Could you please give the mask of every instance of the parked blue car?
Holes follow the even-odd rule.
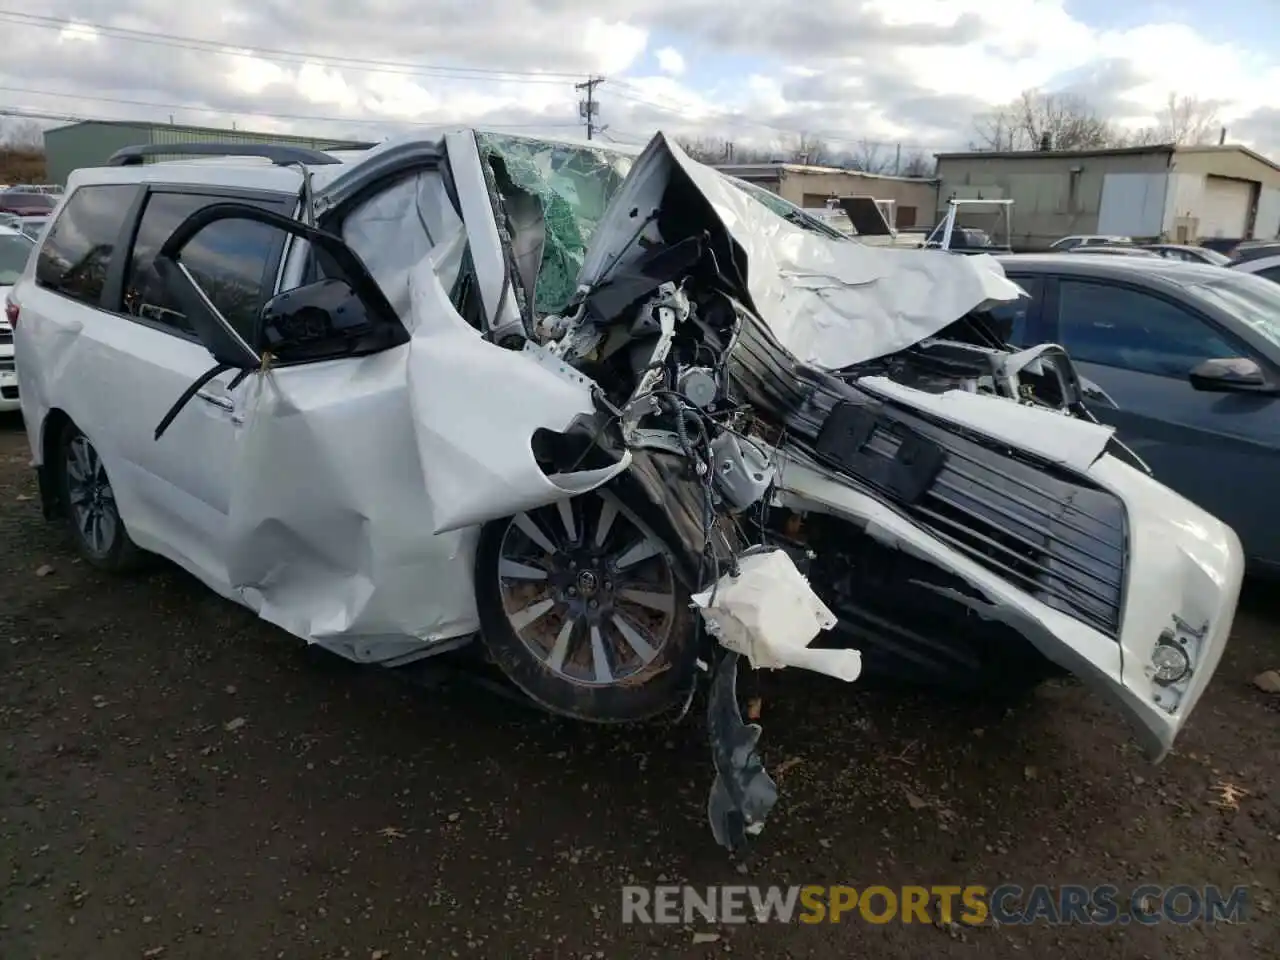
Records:
[[[1252,573],[1280,573],[1280,285],[1243,272],[1155,258],[1095,257],[1049,254],[1000,257],[1006,273],[1027,291],[1028,297],[995,312],[1013,344],[1059,343],[1069,352],[1086,384],[1086,403],[1099,421],[1116,426],[1119,438],[1147,463],[1157,478],[1232,526],[1242,540]]]

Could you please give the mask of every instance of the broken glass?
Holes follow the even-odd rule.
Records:
[[[609,149],[490,133],[477,133],[476,138],[482,159],[491,170],[500,194],[508,202],[515,192],[536,198],[541,208],[544,237],[534,296],[536,313],[543,315],[562,312],[572,299],[589,240],[630,169],[632,157]],[[508,229],[523,229],[508,216]]]

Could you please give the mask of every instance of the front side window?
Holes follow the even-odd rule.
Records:
[[[247,341],[251,338],[261,307],[274,291],[275,272],[284,238],[281,230],[246,220],[223,220],[204,228],[184,247],[180,259],[213,305]],[[185,219],[207,205],[234,200],[286,213],[293,201],[220,197],[200,194],[155,192],[148,197],[142,214],[125,279],[123,313],[190,333],[192,326],[161,283],[153,265],[159,248]]]
[[[34,246],[30,239],[24,235],[14,234],[0,235],[0,285],[10,286],[16,283],[25,268]]]
[[[91,306],[99,306],[116,241],[137,193],[137,187],[126,184],[81,186],[69,198],[48,233],[38,255],[36,266],[36,282],[40,286]]]
[[[1183,378],[1196,366],[1205,360],[1240,356],[1240,351],[1197,316],[1171,302],[1146,292],[1105,284],[1063,279],[1059,284],[1058,311],[1058,340],[1075,361],[1100,364],[1155,375]]]

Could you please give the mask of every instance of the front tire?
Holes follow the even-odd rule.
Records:
[[[143,554],[131,539],[119,514],[114,492],[100,455],[88,437],[70,421],[63,428],[58,445],[58,491],[77,550],[84,559],[97,568],[113,572],[123,572],[138,568]]]
[[[647,525],[610,490],[598,490],[577,498],[487,524],[482,531],[476,559],[476,593],[484,647],[503,674],[533,700],[551,712],[593,722],[632,722],[650,719],[686,701],[694,682],[697,648],[688,593],[677,577],[669,550]]]

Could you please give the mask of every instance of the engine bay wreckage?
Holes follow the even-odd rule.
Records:
[[[712,657],[708,720],[717,774],[708,807],[716,840],[733,849],[761,827],[778,794],[755,749],[760,727],[743,723],[734,692],[739,656],[757,668],[803,667],[853,682],[866,662],[885,674],[993,690],[1042,678],[1049,664],[1068,669],[1108,694],[1130,715],[1151,758],[1162,758],[1218,662],[1232,621],[1241,575],[1241,547],[1232,531],[1151,479],[1144,465],[1087,412],[1071,359],[1056,345],[1011,352],[986,309],[1022,295],[993,259],[874,248],[804,229],[658,135],[641,155],[596,228],[573,294],[559,311],[528,311],[517,336],[528,359],[580,386],[583,402],[542,456],[548,476],[572,475],[577,459],[596,457],[595,483],[625,468],[625,499],[658,529],[718,655]],[[516,188],[493,198],[500,211],[521,195]],[[514,247],[526,239],[510,216]]]
[[[476,636],[513,684],[552,712],[604,723],[683,715],[704,676],[715,780],[707,806],[715,839],[732,850],[760,830],[778,795],[756,749],[760,726],[743,721],[735,688],[742,658],[754,669],[806,668],[849,683],[872,673],[954,690],[1003,691],[1066,669],[1097,689],[1126,713],[1151,760],[1163,758],[1214,672],[1232,625],[1243,560],[1233,531],[1166,488],[1086,409],[1070,357],[1053,344],[1014,352],[989,308],[1023,295],[993,258],[866,246],[813,223],[692,159],[661,133],[625,164],[608,151],[469,132],[447,135],[445,193],[426,251],[403,239],[431,186],[403,180],[403,196],[348,217],[341,229],[405,324],[407,343],[358,360],[251,375],[242,459],[309,476],[306,496],[265,481],[265,466],[243,470],[231,493],[225,571],[205,578],[282,627],[352,658],[396,666]]]

